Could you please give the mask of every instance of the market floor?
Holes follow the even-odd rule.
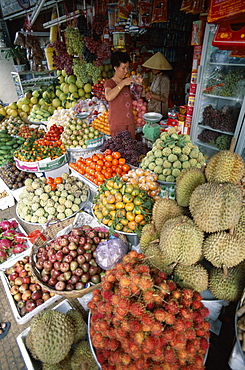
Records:
[[[212,333],[211,332],[210,346],[206,362],[206,370],[230,370],[228,363],[229,359],[235,340],[234,319],[236,307],[236,304],[230,303],[227,307],[223,307],[219,319],[222,323],[220,334],[218,336]],[[0,322],[10,322],[11,326],[8,333],[4,338],[0,340],[0,370],[25,370],[27,369],[16,341],[16,338],[25,328],[29,326],[28,323],[23,325],[17,324],[13,315],[6,295],[3,286],[2,281],[0,281]],[[4,211],[0,211],[0,218],[5,218],[7,219],[15,217],[20,221],[16,215],[14,206]],[[74,307],[82,310],[83,314],[87,315],[77,299],[71,299],[70,302]],[[32,226],[24,224],[20,222],[26,231],[30,233]],[[54,306],[57,302],[53,304]]]

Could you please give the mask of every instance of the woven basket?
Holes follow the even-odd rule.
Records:
[[[30,255],[31,271],[33,276],[42,288],[52,293],[60,295],[66,298],[79,298],[91,292],[96,289],[101,287],[101,283],[95,284],[81,290],[65,291],[58,291],[46,283],[42,281],[40,273],[35,266],[35,256],[40,246],[47,246],[47,241],[50,240],[54,239],[57,233],[61,230],[73,223],[75,217],[63,221],[61,221],[55,224],[49,225],[47,224],[46,230],[43,233],[47,240],[43,241],[40,237],[38,237],[32,247]]]

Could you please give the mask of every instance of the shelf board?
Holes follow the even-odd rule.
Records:
[[[245,65],[245,64],[233,63],[223,63],[209,62],[209,64],[216,65],[232,66],[239,66],[244,67]]]
[[[206,129],[217,132],[223,134],[225,134],[233,136],[234,134],[235,133],[223,131],[222,130],[214,129],[211,127],[206,125],[198,124],[198,127]]]
[[[201,94],[203,95],[210,98],[223,99],[238,101],[242,101],[243,99],[235,97],[231,97],[223,96],[216,95],[204,93]]]
[[[205,143],[197,139],[195,142],[196,145],[200,145],[214,150],[219,151],[221,150],[217,147],[208,143]]]

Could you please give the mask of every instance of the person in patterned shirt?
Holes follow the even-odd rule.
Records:
[[[108,102],[109,106],[109,121],[111,136],[115,136],[119,132],[126,130],[130,132],[132,138],[135,138],[135,133],[136,125],[134,119],[132,103],[133,99],[130,90],[130,85],[136,82],[138,83],[142,83],[142,78],[137,76],[137,80],[131,76],[130,77],[126,77],[129,67],[130,61],[131,63],[130,57],[126,52],[116,51],[111,56],[111,63],[115,71],[114,76],[106,81],[104,85],[105,91],[105,97]]]

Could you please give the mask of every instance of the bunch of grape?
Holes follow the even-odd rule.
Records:
[[[77,78],[77,82],[80,84],[86,84],[89,80],[88,75],[86,69],[86,63],[83,61],[78,60],[80,59],[74,58],[73,61],[73,72],[74,74]]]
[[[80,33],[84,36],[90,37],[91,33],[91,29],[88,24],[87,21],[87,17],[86,19],[85,15],[80,15],[80,17],[78,19],[77,26]]]
[[[97,57],[96,54],[92,53],[91,52],[87,47],[86,44],[83,48],[82,52],[83,54],[83,58],[84,58],[86,62],[90,63],[96,60]]]
[[[103,62],[105,60],[109,58],[110,58],[111,54],[111,49],[107,42],[106,44],[105,42],[101,44],[100,44],[97,50],[97,58],[95,62],[97,66],[100,66]]]
[[[224,105],[220,110],[214,108],[210,105],[206,107],[205,106],[203,113],[203,120],[201,124],[212,127],[213,129],[217,129],[222,131],[233,132],[235,128],[238,117],[241,108]]]
[[[237,69],[233,70],[229,70],[224,79],[224,85],[222,86],[217,87],[214,91],[215,95],[231,97],[229,96],[236,96],[236,95],[244,93],[244,91],[239,91],[239,82],[245,78],[245,73],[243,69]]]
[[[80,33],[78,29],[70,26],[68,27],[67,27],[65,31],[66,33],[66,37],[67,51],[69,55],[75,55],[77,56],[82,55],[82,50],[85,43],[83,37]]]
[[[104,15],[100,13],[98,13],[93,17],[92,24],[92,30],[98,35],[102,35],[104,30],[105,24],[106,26],[106,21]]]
[[[127,130],[123,130],[125,131],[120,132],[113,137],[110,138],[105,141],[101,148],[103,152],[107,149],[111,149],[113,151],[119,151],[123,156],[126,160],[126,162],[134,166],[138,167],[140,162],[142,158],[149,150],[147,144],[132,138],[130,134]]]
[[[216,139],[215,144],[220,150],[228,150],[230,146],[231,142],[231,136],[225,135],[221,135]]]
[[[66,46],[64,42],[59,40],[58,40],[53,43],[54,50],[55,48],[55,52],[53,55],[53,62],[55,66],[58,70],[65,70],[67,75],[69,75],[73,74],[72,65],[73,65],[72,58],[67,52]]]
[[[101,42],[99,41],[95,41],[94,38],[88,37],[83,38],[85,39],[85,43],[87,48],[91,53],[96,54],[97,54],[98,47],[100,46]]]
[[[218,138],[220,134],[214,131],[209,130],[205,129],[206,130],[203,130],[201,134],[198,135],[198,139],[205,143],[209,143],[212,142],[214,143],[217,138]]]
[[[95,65],[91,63],[86,63],[86,71],[87,73],[91,78],[93,82],[93,83],[97,83],[99,81],[99,77],[101,73],[101,72],[98,66]]]

